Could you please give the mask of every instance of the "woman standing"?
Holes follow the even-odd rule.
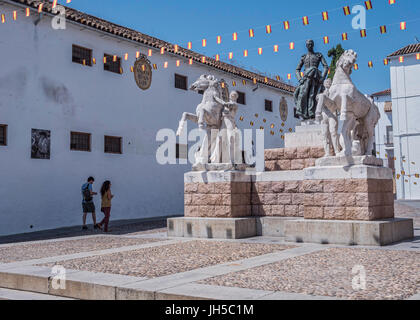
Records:
[[[104,218],[99,224],[100,227],[104,226],[104,231],[106,232],[110,232],[110,230],[108,230],[108,226],[110,217],[111,205],[111,200],[114,196],[112,195],[110,187],[111,187],[111,182],[107,180],[103,184],[101,188],[101,193],[102,199],[101,210],[104,214],[105,216]]]

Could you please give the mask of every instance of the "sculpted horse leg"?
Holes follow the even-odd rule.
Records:
[[[351,111],[349,113],[348,106],[350,102],[350,98],[345,95],[341,97],[341,120],[344,120],[343,125],[341,133],[341,138],[343,145],[342,144],[343,150],[338,154],[341,156],[352,156],[352,132],[354,128],[356,123],[356,119],[354,115]]]
[[[335,155],[339,154],[341,150],[341,147],[339,142],[338,129],[338,120],[336,115],[334,114],[327,120],[329,120],[329,124],[330,136]]]
[[[206,122],[205,121],[205,110],[202,108],[198,108],[197,111],[197,121],[199,129],[204,129],[205,127]]]
[[[184,130],[185,122],[188,120],[192,121],[196,123],[198,122],[198,118],[195,114],[184,112],[181,119],[179,123],[179,127],[178,127],[176,135],[179,136],[180,136],[183,130]]]
[[[380,113],[378,108],[372,101],[372,106],[364,120],[365,128],[365,129],[367,136],[365,155],[373,155],[374,134],[375,127],[378,122],[380,118]]]
[[[330,134],[329,121],[329,119],[326,108],[323,108],[322,115],[321,126],[323,139],[324,145],[325,157],[332,156],[331,151],[332,138]]]

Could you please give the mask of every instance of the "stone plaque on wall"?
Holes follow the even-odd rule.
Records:
[[[152,69],[150,61],[149,61],[145,55],[140,55],[140,56],[136,61],[134,65],[134,76],[136,83],[140,89],[145,90],[149,89],[151,85],[152,81]]]
[[[31,158],[34,159],[50,159],[51,132],[48,130],[32,129],[31,136]]]
[[[280,112],[280,116],[283,122],[285,122],[287,120],[288,114],[288,107],[286,99],[283,96],[280,102],[279,110]]]

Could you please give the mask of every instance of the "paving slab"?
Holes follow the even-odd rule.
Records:
[[[418,293],[408,298],[407,300],[420,300],[420,293]]]
[[[269,291],[242,288],[224,287],[194,283],[191,283],[183,285],[159,291],[156,294],[156,300],[163,300],[184,299],[188,300],[192,299],[221,300],[253,300],[258,299],[273,293]]]
[[[35,266],[23,266],[21,267],[17,267],[13,269],[5,270],[0,272],[0,288],[6,288],[19,290],[36,292],[41,293],[48,294],[49,286],[49,279],[53,273],[51,268]]]
[[[0,288],[0,300],[74,300],[74,299],[44,294],[16,290]]]
[[[125,284],[142,280],[141,278],[120,275],[99,273],[93,272],[71,270],[72,272],[66,278],[65,284],[64,288],[54,289],[51,285],[49,288],[49,294],[57,295],[79,299],[90,300],[116,300],[116,287]]]
[[[296,293],[280,292],[275,292],[270,294],[269,294],[259,298],[256,299],[259,300],[337,300],[337,298],[335,297],[323,296],[319,296],[303,294]]]

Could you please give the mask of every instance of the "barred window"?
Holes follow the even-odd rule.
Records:
[[[268,100],[265,100],[265,111],[272,112],[273,112],[273,110],[272,101]]]
[[[175,88],[181,89],[183,90],[187,90],[187,78],[186,76],[178,75],[180,74],[175,74]]]
[[[70,149],[76,151],[85,151],[90,152],[91,150],[91,134],[87,133],[75,132],[71,132],[71,136]]]
[[[81,47],[73,44],[72,49],[72,62],[81,64],[89,66],[92,66],[92,50],[87,48]]]
[[[105,148],[104,152],[107,153],[123,154],[122,153],[122,139],[121,137],[105,136]]]
[[[245,93],[238,91],[237,90],[238,96],[237,102],[240,104],[246,105],[244,104],[246,104],[246,100]]]
[[[7,146],[7,125],[0,125],[0,146]]]
[[[114,56],[112,55],[104,54],[104,70],[109,71],[115,73],[122,74],[121,61],[121,57]]]

